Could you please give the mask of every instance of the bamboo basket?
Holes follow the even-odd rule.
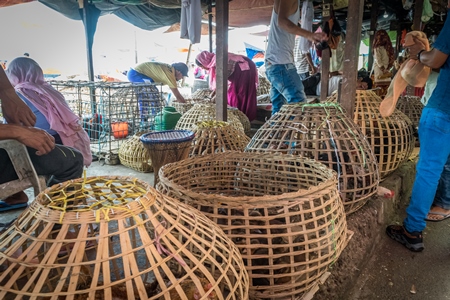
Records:
[[[242,152],[250,140],[245,134],[231,126],[229,123],[220,121],[207,121],[198,123],[194,130],[195,136],[192,143],[192,147],[189,156],[195,156],[205,154],[209,154],[227,151],[240,151]]]
[[[133,136],[123,143],[119,148],[118,154],[121,164],[132,169],[145,173],[152,172],[153,170],[151,162],[150,155],[140,140],[141,136],[147,132],[138,132]]]
[[[175,129],[179,130],[182,129],[189,130],[193,130],[197,123],[205,121],[216,121],[216,104],[204,103],[196,103],[189,111],[182,115],[177,124]],[[230,124],[232,126],[240,131],[245,132],[242,124],[240,120],[235,115],[230,113],[227,120]]]
[[[176,101],[171,102],[171,104],[176,110],[177,111],[182,115],[184,114],[190,109],[194,106],[194,102],[186,99],[186,102],[184,103]]]
[[[249,118],[241,111],[237,108],[232,107],[228,107],[228,113],[231,114],[235,115],[239,120],[241,123],[243,127],[244,131],[245,134],[248,135],[251,133],[251,124]]]
[[[144,146],[148,151],[153,163],[154,171],[154,185],[155,187],[159,179],[159,171],[162,166],[168,163],[179,161],[188,157],[194,135],[193,131],[183,130],[166,130],[168,131],[154,132],[145,134],[140,137],[140,139]]]
[[[381,181],[395,171],[400,165],[408,160],[414,149],[415,139],[413,135],[413,125],[409,118],[397,108],[390,117],[383,118],[378,110],[382,99],[370,90],[357,90],[356,93],[354,117],[354,122],[359,125],[360,129],[367,139],[378,162]],[[332,102],[337,102],[337,94],[334,94],[326,100]]]
[[[371,197],[376,194],[379,181],[378,165],[370,145],[356,124],[350,119],[339,105],[334,103],[324,103],[320,104],[290,104],[283,105],[279,112],[271,117],[255,134],[245,149],[246,152],[281,152],[311,158],[322,163],[336,171],[338,178],[338,189],[347,214],[353,213],[363,206]]]
[[[397,104],[397,109],[404,113],[411,121],[414,127],[418,129],[420,119],[424,106],[422,102],[420,100],[421,98],[417,96],[401,96],[398,101]]]
[[[174,164],[167,164],[161,169],[158,189],[200,210],[221,227],[238,247],[246,265],[250,278],[250,299],[298,299],[317,286],[319,279],[338,258],[346,244],[347,238],[346,215],[338,194],[335,174],[332,170],[321,164],[309,159],[277,153],[246,153],[233,151],[192,157]]]
[[[266,94],[270,94],[271,85],[269,80],[265,77],[261,76],[259,76],[258,79],[257,96],[266,95]]]
[[[238,249],[215,224],[195,210],[154,190],[146,183],[130,177],[92,177],[63,183],[47,189],[39,194],[36,199],[0,237],[0,264],[6,268],[0,272],[0,299],[87,299],[98,300],[173,299],[248,299],[248,276]],[[196,291],[196,296],[189,295]]]

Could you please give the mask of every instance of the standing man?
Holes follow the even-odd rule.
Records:
[[[303,86],[294,63],[294,48],[296,35],[304,37],[314,42],[319,42],[327,39],[326,33],[315,33],[302,29],[297,25],[300,18],[300,0],[275,0],[271,18],[265,64],[266,70],[266,75],[271,84],[270,96],[272,103],[272,114],[278,112],[283,104],[287,101],[287,103],[294,103],[306,101],[306,96],[304,92]]]
[[[426,225],[425,219],[433,202],[441,175],[445,165],[450,155],[450,102],[448,98],[448,94],[450,83],[450,59],[448,59],[450,52],[450,19],[449,14],[432,50],[426,52],[425,47],[420,41],[415,39],[415,44],[409,47],[410,57],[433,69],[440,69],[440,73],[436,87],[422,113],[419,125],[420,155],[416,168],[416,175],[409,206],[406,211],[407,215],[402,225],[390,225],[385,229],[388,236],[402,244],[410,250],[418,252],[424,249],[422,232]],[[450,0],[448,0],[448,7],[450,10]]]

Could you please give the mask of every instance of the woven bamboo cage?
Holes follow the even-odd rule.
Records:
[[[413,125],[409,118],[397,108],[390,117],[383,118],[378,110],[382,99],[370,90],[357,90],[356,93],[354,118],[354,122],[359,125],[362,132],[365,136],[371,146],[376,158],[377,158],[381,180],[385,179],[388,175],[395,171],[401,164],[408,160],[414,148],[415,139],[413,135]],[[334,94],[326,101],[337,102],[337,95]]]
[[[190,109],[194,106],[194,102],[190,100],[185,100],[187,101],[183,103],[181,102],[175,101],[171,102],[171,104],[176,110],[177,111],[182,115],[184,114]]]
[[[397,105],[397,109],[404,113],[412,122],[414,127],[418,128],[419,123],[422,112],[422,111],[424,107],[423,103],[420,100],[421,98],[417,96],[401,96],[398,100]]]
[[[210,94],[214,91],[211,90],[206,88],[207,89],[198,89],[189,97],[192,99],[196,102],[200,101],[204,101],[205,99],[209,99]]]
[[[47,189],[39,194],[29,207],[19,217],[16,222],[0,235],[0,263],[4,268],[0,273],[0,299],[87,299],[98,300],[173,299],[248,299],[248,276],[238,249],[217,225],[192,208],[157,192],[146,183],[130,177],[92,177],[63,183]]]
[[[242,125],[245,133],[247,135],[249,135],[251,131],[251,124],[249,119],[242,111],[237,108],[233,107],[228,107],[228,113],[231,114],[235,115],[238,118]]]
[[[174,164],[167,164],[160,171],[160,182],[157,187],[161,191],[191,205],[204,213],[222,228],[238,247],[246,265],[250,278],[250,299],[295,299],[308,293],[317,285],[320,278],[338,258],[347,242],[347,229],[345,212],[337,190],[336,177],[333,171],[322,164],[309,159],[277,153],[247,153],[230,151],[221,153],[192,157]]]
[[[121,164],[132,169],[145,173],[152,172],[153,168],[151,162],[150,155],[140,140],[140,137],[147,132],[139,132],[134,135],[126,141],[122,143],[119,149],[118,153]]]
[[[212,121],[216,120],[216,104],[204,103],[196,103],[189,111],[182,115],[177,124],[175,129],[183,129],[190,130],[194,129],[197,123],[205,121]],[[243,132],[245,132],[242,124],[238,117],[234,114],[230,113],[228,115],[228,121],[230,125]]]
[[[242,152],[250,140],[250,138],[226,122],[218,121],[207,121],[198,123],[194,130],[195,136],[192,143],[192,147],[189,156],[194,156],[229,151],[240,151]]]
[[[339,191],[347,214],[354,212],[360,208],[376,193],[379,182],[379,178],[377,162],[370,145],[356,124],[349,118],[338,104],[332,103],[324,103],[320,104],[301,104],[283,105],[280,111],[259,128],[246,148],[245,152],[282,152],[314,159],[323,163],[337,172]]]
[[[260,76],[258,77],[259,81],[257,89],[257,96],[265,95],[270,93],[271,85],[269,81],[266,77]]]

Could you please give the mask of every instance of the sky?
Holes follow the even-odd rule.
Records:
[[[30,54],[30,57],[37,61],[46,73],[61,73],[66,75],[87,74],[87,60],[84,27],[81,21],[70,19],[48,7],[34,0],[33,2],[0,8],[0,28],[2,28],[2,46],[0,50],[0,60],[10,61],[16,57],[21,56],[26,52]],[[170,63],[178,61],[186,62],[187,53],[180,50],[189,48],[189,40],[179,39],[179,32],[163,33],[168,27],[150,31],[143,30],[111,14],[100,17],[94,39],[93,56],[95,74],[126,70],[137,63],[154,60]],[[229,35],[229,50],[234,53],[245,54],[244,41],[249,42],[258,47],[264,48],[264,37],[256,37],[248,33],[265,31],[265,25],[251,28],[230,30]],[[195,58],[196,53],[208,49],[208,36],[202,36],[201,43],[192,46],[193,52],[190,58]]]

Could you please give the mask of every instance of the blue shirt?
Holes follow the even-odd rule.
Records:
[[[50,125],[44,115],[34,106],[32,102],[28,100],[25,96],[20,93],[16,94],[23,100],[36,116],[36,123],[34,127],[42,129],[48,132],[52,136],[57,134],[57,132],[51,129]]]
[[[427,107],[436,108],[445,112],[450,115],[450,100],[448,96],[450,92],[450,59],[448,58],[441,68],[439,78],[438,78],[436,87],[433,92],[428,102]],[[440,51],[445,54],[450,55],[450,17],[447,17],[444,26],[434,44],[434,48]],[[447,11],[450,13],[450,10]]]

